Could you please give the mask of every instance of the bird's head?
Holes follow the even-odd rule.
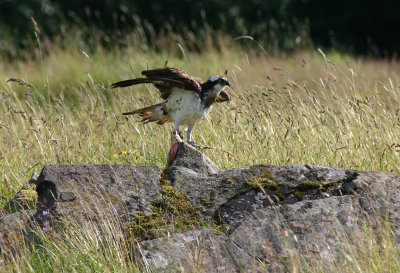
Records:
[[[215,102],[220,102],[229,101],[230,97],[228,93],[223,90],[225,86],[230,86],[230,84],[228,80],[224,77],[220,76],[215,76],[211,77],[205,82],[201,85],[202,87],[202,99],[207,108]]]
[[[213,91],[217,91],[217,92],[222,90],[225,86],[230,86],[230,84],[228,80],[224,77],[220,76],[212,76],[214,77],[210,77],[207,81],[208,85],[210,86]]]

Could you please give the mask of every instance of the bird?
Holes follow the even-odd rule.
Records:
[[[230,101],[230,94],[223,90],[226,86],[230,86],[229,80],[222,76],[215,76],[209,77],[207,81],[203,82],[182,70],[171,67],[160,68],[142,71],[143,78],[138,78],[116,82],[111,85],[112,88],[125,87],[133,85],[151,83],[157,88],[163,101],[160,103],[149,106],[128,112],[123,113],[123,115],[132,115],[137,114],[142,117],[142,123],[155,122],[160,125],[169,122],[173,122],[174,126],[173,131],[178,131],[182,139],[183,137],[179,130],[181,124],[186,129],[187,135],[187,142],[193,145],[192,136],[192,131],[195,124],[203,118],[211,111],[212,107],[215,102],[222,103],[220,102]]]

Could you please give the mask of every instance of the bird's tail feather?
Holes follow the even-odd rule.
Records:
[[[155,105],[149,106],[139,109],[128,112],[123,113],[123,115],[130,115],[137,114],[142,117],[142,122],[146,123],[154,121],[157,121],[157,124],[162,124],[168,121],[168,117],[164,115],[163,114],[162,108],[164,103],[160,103]]]
[[[152,112],[158,108],[158,107],[162,106],[162,103],[157,104],[153,105],[138,109],[128,112],[123,113],[123,115],[130,115],[137,114],[142,115],[148,112]]]
[[[138,109],[136,110],[135,110],[127,112],[121,113],[124,115],[131,115],[136,114],[141,112],[139,111],[143,109]]]

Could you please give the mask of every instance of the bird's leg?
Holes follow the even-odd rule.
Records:
[[[191,139],[191,134],[193,129],[193,125],[189,125],[187,129],[187,141],[189,142],[193,142]]]
[[[193,129],[193,125],[189,125],[187,129],[187,140],[188,144],[189,144],[194,147],[198,149],[199,147],[200,149],[200,146],[194,143],[195,142],[191,140],[191,133]]]
[[[179,129],[179,121],[177,122],[175,122],[174,126],[174,130],[172,131],[177,131],[181,139],[184,139],[184,137],[180,130]]]

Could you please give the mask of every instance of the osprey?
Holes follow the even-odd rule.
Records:
[[[143,71],[142,74],[147,78],[139,78],[122,81],[112,84],[112,88],[123,87],[139,84],[152,83],[160,92],[161,97],[164,101],[160,103],[129,112],[123,113],[123,115],[139,114],[142,118],[142,122],[146,123],[156,121],[160,126],[166,122],[174,122],[174,131],[179,131],[179,126],[182,125],[186,127],[187,131],[187,140],[191,143],[191,133],[194,125],[212,110],[213,103],[218,102],[230,101],[230,95],[222,89],[226,86],[231,86],[225,77],[219,76],[210,77],[205,83],[187,74],[185,71],[174,68],[167,67],[163,68]]]

